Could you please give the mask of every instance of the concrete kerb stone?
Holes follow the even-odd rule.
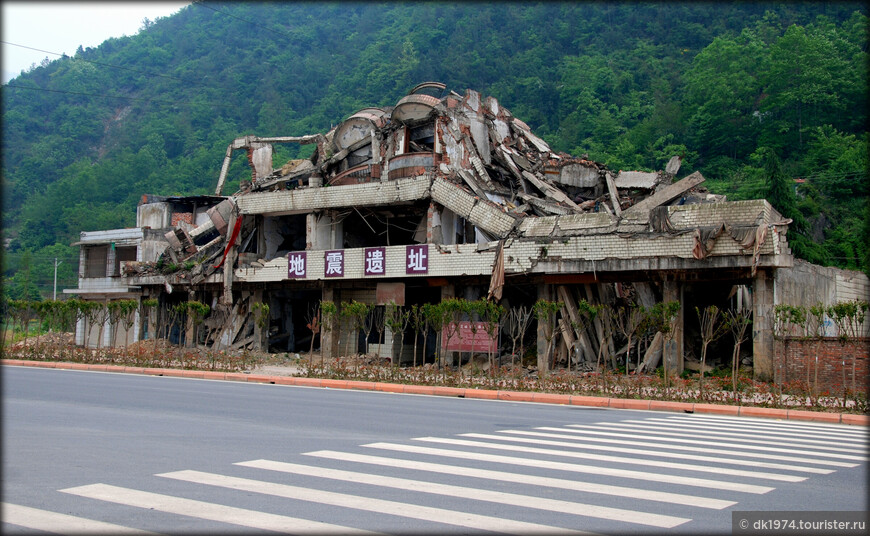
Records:
[[[787,410],[787,419],[792,420],[800,420],[829,423],[841,423],[841,414],[816,412],[801,410]]]
[[[246,382],[248,375],[241,373],[225,373],[225,380]]]
[[[404,386],[401,384],[397,384],[383,383],[379,382],[375,384],[374,389],[375,391],[397,393],[404,393]]]
[[[870,416],[866,415],[848,414],[841,414],[841,422],[845,424],[863,426],[870,426]]]
[[[593,407],[608,407],[610,399],[606,397],[600,397],[576,395],[571,395],[569,403],[571,405]]]
[[[461,397],[465,397],[465,393],[466,389],[462,388],[447,387],[439,386],[435,386],[434,391],[434,395],[441,396]]]
[[[623,409],[648,410],[650,409],[650,400],[630,399],[626,399],[610,398],[608,407],[612,408]]]
[[[376,382],[357,381],[348,380],[346,383],[346,389],[366,390],[375,391]]]
[[[774,408],[748,407],[740,406],[737,415],[751,417],[757,417],[777,419],[788,419],[788,410]]]
[[[112,365],[92,365],[81,363],[34,361],[10,359],[1,359],[2,366],[16,366],[153,375],[160,376],[276,384],[283,385],[362,390],[522,402],[529,402],[622,409],[706,413],[711,414],[807,421],[864,426],[870,426],[870,415],[842,414],[799,410],[711,404],[699,404],[651,400],[627,399],[545,393],[488,390],[433,386],[424,386],[313,378],[259,375],[158,368],[132,367]]]
[[[408,394],[433,395],[435,394],[435,386],[415,385],[407,385],[407,384],[403,386],[403,393]]]
[[[273,376],[265,375],[247,375],[246,382],[255,383],[268,383],[272,384],[275,383]]]
[[[316,387],[324,387],[322,380],[318,378],[286,377],[280,377],[276,379],[276,383],[291,385],[301,386]]]
[[[674,402],[668,401],[650,400],[649,409],[656,411],[666,411],[688,413],[692,413],[694,410],[694,404],[683,402]]]
[[[322,379],[321,382],[321,386],[326,388],[343,389],[348,388],[348,381],[344,380]]]
[[[225,380],[226,373],[222,372],[212,371],[203,371],[203,375],[202,378],[204,379],[221,380]]]
[[[548,393],[532,392],[532,402],[541,403],[565,405],[570,405],[571,395]]]
[[[505,401],[524,402],[533,402],[533,393],[529,392],[503,391],[498,391],[497,398],[499,400]]]
[[[483,399],[492,400],[498,400],[499,391],[494,390],[472,389],[465,389],[465,398]]]
[[[693,404],[693,411],[696,413],[704,413],[722,415],[726,415],[737,416],[739,408],[738,406],[732,406],[712,404]]]

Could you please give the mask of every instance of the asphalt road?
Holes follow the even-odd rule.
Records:
[[[165,533],[349,532],[356,530],[396,533],[554,533],[571,530],[604,533],[731,533],[731,511],[867,510],[867,429],[848,426],[464,399],[2,366],[2,533],[41,534],[52,530],[119,533],[131,529]]]

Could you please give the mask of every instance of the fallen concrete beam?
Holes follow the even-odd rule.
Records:
[[[697,171],[673,184],[667,186],[657,191],[651,196],[641,201],[629,208],[623,211],[624,214],[641,214],[675,199],[685,192],[704,182],[705,178]]]
[[[623,188],[652,189],[655,187],[658,177],[657,173],[634,171],[620,171],[615,180],[615,184],[617,188]]]
[[[469,221],[476,226],[494,236],[505,238],[513,228],[516,221],[515,217],[504,212],[494,204],[485,198],[480,198],[466,191],[458,186],[440,178],[436,178],[432,183],[431,194],[432,199]]]
[[[534,174],[523,170],[522,175],[546,196],[554,201],[563,203],[574,210],[580,211],[580,209],[574,201],[560,190],[552,186]]]
[[[612,174],[609,172],[605,172],[605,178],[607,187],[613,209],[617,217],[621,216],[622,211],[619,200],[618,191],[615,184]]]
[[[521,198],[527,203],[543,212],[547,213],[549,215],[565,215],[575,213],[572,209],[563,206],[549,200],[542,199],[536,196],[521,193],[517,193],[517,197]]]
[[[252,193],[237,198],[236,203],[241,214],[261,214],[278,215],[297,214],[333,208],[385,205],[396,203],[405,203],[429,198],[431,181],[427,175],[384,182],[378,182],[323,188],[304,188],[286,191]]]

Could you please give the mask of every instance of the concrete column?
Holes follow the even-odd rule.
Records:
[[[107,249],[106,266],[106,275],[110,277],[116,275],[114,271],[114,266],[116,255],[116,248],[114,247],[114,243],[111,243]]]
[[[268,313],[266,320],[265,318],[266,325],[265,329],[260,329],[256,322],[257,321],[256,314],[253,316],[254,326],[254,350],[265,352],[268,351],[268,332],[271,313]],[[262,303],[264,293],[262,289],[257,289],[252,292],[251,300],[251,304]]]
[[[332,234],[331,241],[331,245],[329,249],[335,248],[336,249],[344,249],[343,234],[343,221],[339,222],[332,222],[330,218],[330,227]]]
[[[194,320],[192,314],[188,314],[186,319],[185,332],[185,345],[183,346],[190,348],[195,347],[194,332]],[[188,301],[196,301],[196,292],[191,292],[188,297]]]
[[[264,233],[265,221],[265,217],[262,215],[257,215],[256,218],[255,228],[258,230],[257,235],[257,243],[256,252],[259,257],[265,257],[267,249],[265,231]]]
[[[455,297],[455,289],[454,285],[451,284],[441,287],[441,302]],[[457,365],[459,362],[455,360],[456,352],[447,352],[445,351],[442,356],[445,365],[452,366],[456,361]],[[440,344],[444,344],[447,342],[439,339]],[[441,350],[437,349],[436,354]],[[424,357],[425,355],[425,348],[424,350]]]
[[[232,305],[232,293],[233,273],[238,249],[236,244],[238,241],[238,236],[234,242],[230,245],[230,249],[225,259],[223,267],[223,294],[221,300],[223,304]],[[231,237],[237,221],[237,213],[234,209],[230,216],[227,232],[227,242]]]
[[[147,328],[148,338],[152,339],[152,340],[157,338],[157,324],[160,306],[158,302],[158,306],[154,307],[153,309],[149,308],[147,312],[147,321],[148,325]],[[150,299],[154,296],[145,296],[144,299]]]
[[[754,379],[761,381],[771,381],[774,377],[774,346],[773,327],[774,281],[766,271],[759,270],[753,282],[753,331],[752,335],[753,347],[753,367]]]
[[[314,214],[316,213],[310,213],[306,215],[306,249],[311,250],[324,250],[333,249],[335,243],[335,239],[332,234],[332,218],[326,213]]]
[[[442,235],[442,220],[440,211],[437,208],[434,202],[431,201],[427,212],[427,225],[426,238],[428,243],[437,244],[442,244],[444,243]]]
[[[332,319],[329,325],[323,325],[321,328],[321,350],[323,358],[334,358],[338,349],[339,332],[339,321],[337,317]],[[330,301],[335,303],[335,292],[332,286],[325,282],[322,291],[322,301]]]
[[[547,341],[545,335],[545,323],[537,321],[537,361],[538,377],[540,378],[547,374],[549,369],[549,356],[547,356]],[[540,283],[537,287],[538,300],[552,300],[552,290],[550,285]]]
[[[683,304],[683,286],[682,282],[670,280],[666,280],[663,284],[663,300],[666,302],[676,301],[680,303],[680,307],[674,329],[673,335],[668,345],[663,354],[663,358],[668,360],[668,371],[678,376],[684,369],[684,320],[685,312]]]

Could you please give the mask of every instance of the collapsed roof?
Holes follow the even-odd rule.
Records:
[[[253,234],[252,217],[235,226],[246,215],[278,216],[327,210],[390,207],[401,214],[401,209],[423,200],[445,207],[474,227],[475,243],[492,242],[507,239],[555,238],[591,234],[617,234],[654,232],[687,233],[691,228],[677,229],[658,206],[724,202],[724,196],[713,195],[698,186],[705,180],[698,171],[676,181],[682,158],[676,154],[661,172],[613,171],[593,160],[556,152],[493,97],[482,98],[478,92],[468,89],[463,96],[434,81],[417,86],[392,107],[362,109],[325,134],[288,137],[242,136],[228,146],[214,196],[221,196],[234,150],[245,149],[252,170],[251,179],[242,181],[239,190],[208,210],[209,220],[198,226],[180,226],[167,232],[165,260],[197,265],[183,281],[197,283],[220,267],[237,232],[248,242]],[[766,206],[754,211],[729,232],[736,240],[766,223],[788,224]],[[311,158],[292,160],[275,169],[272,162],[274,143],[316,144]],[[405,216],[421,219],[413,236],[414,242],[442,243],[437,226],[418,205]],[[717,225],[695,235],[692,256],[701,260],[724,229]],[[131,265],[127,275],[144,276],[155,272],[155,262]],[[310,230],[301,229],[310,242],[301,249],[314,249]],[[255,267],[269,261],[271,257],[252,259]],[[755,215],[764,212],[763,222]],[[239,266],[251,264],[239,259]]]

